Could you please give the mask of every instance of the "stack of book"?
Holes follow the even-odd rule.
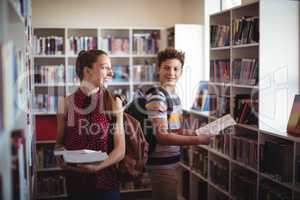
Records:
[[[51,84],[58,83],[64,83],[65,81],[64,65],[60,64],[62,65],[37,65],[36,67],[38,72],[39,73],[35,74],[35,83]]]
[[[215,82],[229,83],[230,81],[230,60],[226,59],[222,60],[211,60],[210,63],[210,81]]]
[[[229,166],[221,163],[214,160],[210,160],[210,171],[209,169],[211,181],[222,188],[228,191],[229,177]]]
[[[37,149],[37,168],[40,169],[49,168],[53,168],[57,166],[57,163],[55,157],[53,153],[53,149],[52,148],[48,148],[44,147],[43,148]]]
[[[260,153],[261,151],[260,160],[260,165],[261,171],[272,176],[273,178],[278,180],[282,182],[291,183],[292,183],[293,175],[293,152],[293,145],[289,143],[282,141],[273,141],[269,140],[262,144],[260,146]]]
[[[57,175],[53,175],[55,176],[47,177],[38,177],[37,184],[37,192],[38,196],[43,197],[51,196],[64,195],[66,194],[65,187],[65,179],[63,176]]]
[[[145,81],[145,82],[147,81],[152,82],[150,81],[155,81],[155,65],[153,62],[153,64],[135,65],[133,65],[133,80],[137,82]]]
[[[235,104],[234,113],[235,121],[239,123],[253,125],[257,125],[258,123],[258,100],[256,99],[251,99],[251,96],[246,94],[239,94],[235,96]]]
[[[160,36],[158,31],[154,31],[150,33],[134,33],[133,36],[133,53],[138,55],[151,54],[155,54],[158,52],[159,48],[159,42]]]
[[[233,33],[233,43],[236,45],[252,43],[256,43],[259,42],[259,18],[257,17],[245,17],[241,19],[234,19],[232,23],[233,27],[232,29]]]
[[[241,162],[255,169],[257,168],[258,161],[257,150],[258,146],[257,141],[249,138],[244,137],[232,136],[232,141],[233,155],[233,159],[239,162]]]
[[[97,47],[97,37],[76,37],[72,36],[68,38],[68,54],[73,55],[77,55],[81,50],[85,50],[96,49]]]
[[[38,112],[55,112],[57,111],[58,101],[58,96],[53,96],[46,94],[37,94],[34,98],[35,106],[35,110]]]
[[[108,36],[105,38],[101,38],[100,47],[102,49],[110,54],[129,54],[129,38],[127,37],[120,37]]]
[[[36,37],[35,35],[33,38],[33,50],[35,55],[61,55],[63,54],[64,44],[64,38],[59,36],[38,37]]]
[[[257,185],[257,181],[255,176],[250,176],[252,175],[248,172],[244,170],[241,170],[235,169],[233,170],[232,171],[232,192],[233,196],[237,199],[249,200],[253,200],[257,199],[256,197]]]
[[[210,35],[210,44],[211,48],[220,47],[229,46],[230,44],[230,26],[228,25],[213,25],[211,26]]]
[[[258,81],[258,60],[256,59],[235,59],[233,62],[233,71],[232,75],[233,83],[236,84],[255,85],[257,85]]]

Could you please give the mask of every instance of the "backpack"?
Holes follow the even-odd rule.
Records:
[[[154,152],[157,141],[155,137],[151,120],[148,119],[148,116],[146,106],[147,101],[146,98],[147,95],[152,94],[159,91],[163,93],[165,95],[167,103],[167,116],[169,120],[169,115],[173,110],[173,104],[171,98],[169,94],[166,90],[161,87],[150,87],[145,93],[140,91],[140,95],[127,105],[127,106],[124,112],[129,114],[137,120],[139,121],[141,127],[147,141],[149,145],[149,149],[148,153],[150,154]]]
[[[123,117],[124,128],[126,148],[125,156],[123,160],[118,163],[118,175],[120,180],[125,182],[137,180],[141,176],[142,176],[145,170],[145,166],[148,158],[148,148],[149,146],[145,138],[141,127],[139,122],[135,118],[124,112]],[[105,110],[112,110],[111,98],[121,98],[116,95],[112,96],[109,91],[105,90],[104,95],[104,100],[103,98],[104,106]],[[113,148],[113,135],[109,134],[109,144],[108,145],[109,153]],[[110,122],[110,128],[109,133],[111,132],[112,125],[116,122],[115,118],[112,114],[111,116],[107,115]]]

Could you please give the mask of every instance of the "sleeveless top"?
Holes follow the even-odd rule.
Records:
[[[109,123],[105,115],[99,112],[99,108],[102,92],[100,91],[90,96],[86,96],[79,87],[69,98],[68,114],[65,120],[66,125],[65,146],[66,150],[74,150],[87,149],[106,152],[108,153],[109,133]],[[69,171],[66,172],[66,184],[68,192],[91,191],[98,189],[108,189],[119,188],[119,179],[118,179],[116,166],[112,165],[97,172],[92,174]]]

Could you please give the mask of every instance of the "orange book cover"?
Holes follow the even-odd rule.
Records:
[[[287,127],[287,132],[291,134],[298,135],[300,136],[300,95],[295,95],[295,96],[292,108],[289,119]]]

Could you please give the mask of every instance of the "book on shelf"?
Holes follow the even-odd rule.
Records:
[[[203,200],[208,199],[208,185],[205,181],[201,181],[201,179],[198,183],[197,187],[198,191],[198,195],[196,196],[198,196],[197,200]]]
[[[196,93],[196,97],[193,103],[192,108],[193,110],[202,111],[209,111],[210,109],[210,97],[208,90],[208,81],[200,81],[198,85],[197,91]]]
[[[37,112],[55,112],[57,111],[58,101],[58,96],[54,96],[47,94],[36,94],[38,95],[34,96],[34,110]]]
[[[61,83],[65,83],[65,69],[63,64],[59,64],[61,65],[36,65],[35,82],[36,83],[41,84],[50,84]]]
[[[234,97],[235,101],[234,114],[235,121],[242,124],[257,125],[258,123],[258,99],[255,99],[250,96],[251,95],[245,94],[238,94]]]
[[[83,36],[79,37],[75,36],[72,36],[68,38],[68,55],[76,55],[82,50],[86,50],[96,49],[97,47],[97,37],[93,37]]]
[[[222,135],[218,135],[211,141],[210,146],[213,149],[217,151],[227,155],[229,156],[230,146],[230,135],[228,134],[220,134]]]
[[[228,25],[211,25],[210,30],[210,46],[211,48],[220,47],[229,46],[230,44],[230,26]]]
[[[233,61],[233,65],[232,80],[234,84],[254,85],[257,85],[258,83],[258,70],[259,72],[258,65],[258,60],[256,59],[248,59],[242,58],[244,59],[234,59]]]
[[[257,151],[258,145],[256,140],[244,138],[245,137],[232,136],[232,158],[237,161],[242,163],[253,168],[253,169],[257,169],[258,160]]]
[[[210,160],[209,162],[210,166],[209,174],[212,182],[217,185],[224,189],[224,190],[228,191],[229,177],[229,166],[221,163],[214,160]]]
[[[287,128],[287,132],[296,136],[299,136],[300,134],[300,95],[295,95],[291,112],[289,118]]]
[[[266,199],[287,200],[292,200],[292,191],[273,182],[269,181],[265,179],[262,179],[260,183],[259,195],[259,199]]]
[[[205,151],[199,148],[195,148],[197,149],[193,149],[192,154],[192,163],[191,168],[201,175],[206,178],[208,173],[208,155],[207,151]]]
[[[158,52],[159,48],[159,42],[160,36],[159,31],[151,31],[153,32],[139,33],[133,33],[133,53],[138,55],[151,54],[155,54]]]
[[[185,199],[189,199],[190,195],[190,176],[189,171],[183,170],[182,173],[181,180],[182,178],[181,182],[182,190],[182,195]]]
[[[151,63],[144,63],[146,64],[138,65],[133,65],[133,81],[139,82],[143,81],[147,81],[151,82],[155,81],[155,63],[149,64]]]
[[[33,51],[34,55],[62,55],[64,51],[64,37],[58,36],[50,36],[42,37],[34,36],[33,39]]]
[[[37,179],[37,193],[38,197],[48,197],[53,196],[64,195],[66,194],[65,183],[65,179],[63,176],[59,175],[52,175],[50,176],[38,176]]]
[[[253,175],[248,172],[249,171],[243,170],[233,169],[232,172],[232,195],[237,199],[254,200],[258,199],[256,198],[257,192],[257,184],[256,175]]]
[[[224,59],[220,60],[210,60],[210,80],[214,82],[229,83],[230,81],[230,60],[228,59]]]
[[[125,55],[129,54],[129,38],[127,37],[118,37],[107,35],[109,36],[100,38],[100,48],[109,53],[112,54],[120,55],[125,54]]]
[[[281,182],[290,183],[292,183],[293,169],[293,145],[289,143],[280,141],[274,141],[268,140],[264,142],[266,143],[260,145],[260,168],[262,172],[267,174],[271,176],[275,179]]]
[[[37,147],[36,154],[37,165],[37,169],[54,168],[58,166],[58,164],[54,155],[54,152],[53,147],[45,146],[39,146],[41,147]]]
[[[66,75],[66,82],[69,84],[73,84],[75,85],[80,83],[79,77],[77,76],[76,71],[76,67],[73,65],[69,65],[67,66]]]
[[[129,65],[127,64],[114,64],[112,65],[113,73],[113,80],[111,81],[116,82],[124,82],[129,81]]]
[[[232,23],[233,40],[233,44],[236,45],[246,44],[253,43],[258,43],[259,41],[259,18],[257,17],[252,17],[254,16],[250,17],[244,17],[240,19],[234,19]]]

